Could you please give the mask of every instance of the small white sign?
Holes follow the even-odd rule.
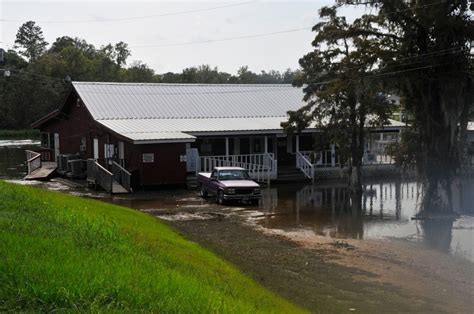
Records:
[[[143,163],[154,163],[154,154],[152,153],[145,153],[143,154],[142,155],[142,159]]]
[[[186,162],[187,160],[187,156],[185,155],[180,155],[180,162]]]

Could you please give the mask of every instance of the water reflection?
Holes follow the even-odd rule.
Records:
[[[279,186],[265,190],[261,208],[267,215],[259,222],[263,227],[295,232],[312,230],[315,234],[342,239],[371,239],[385,237],[406,238],[420,241],[428,247],[442,251],[460,254],[474,260],[473,249],[473,241],[474,217],[464,214],[472,212],[472,194],[465,191],[474,191],[474,184],[472,180],[464,180],[460,186],[463,193],[457,193],[457,211],[463,214],[456,220],[450,219],[417,221],[412,219],[418,212],[421,199],[422,188],[420,184],[414,181],[390,180],[384,180],[367,182],[363,187],[363,193],[360,200],[360,206],[353,206],[357,202],[352,200],[349,192],[344,185],[333,183],[325,185],[287,186]]]

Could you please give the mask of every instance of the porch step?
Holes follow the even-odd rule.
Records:
[[[113,180],[112,183],[112,194],[124,194],[129,193],[124,187],[117,182],[118,181]]]
[[[188,175],[186,179],[186,185],[188,189],[196,189],[198,186],[197,176],[193,175]]]
[[[288,182],[286,183],[295,182],[305,182],[310,180],[298,169],[295,167],[289,166],[285,166],[278,169],[277,181],[283,183]]]

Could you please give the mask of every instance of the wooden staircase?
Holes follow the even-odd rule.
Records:
[[[123,194],[132,192],[131,183],[131,174],[124,168],[113,160],[111,167],[111,172],[103,166],[97,161],[93,159],[87,159],[87,181],[89,185],[99,186],[100,187],[107,192],[111,194]]]
[[[289,155],[287,160],[279,164],[277,176],[277,181],[281,183],[288,183],[307,182],[311,180],[306,177],[302,171],[295,166],[296,162],[296,157],[293,155]]]

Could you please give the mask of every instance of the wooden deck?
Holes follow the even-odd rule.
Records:
[[[57,164],[54,162],[42,162],[41,167],[35,170],[24,178],[26,180],[45,180],[49,178],[57,168]]]

